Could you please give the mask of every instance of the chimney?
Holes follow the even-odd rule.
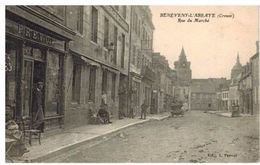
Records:
[[[256,41],[256,52],[259,52],[259,41]]]

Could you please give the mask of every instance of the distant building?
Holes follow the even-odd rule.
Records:
[[[239,99],[240,109],[241,113],[245,113],[253,115],[255,114],[259,114],[259,50],[258,41],[257,43],[257,50],[256,54],[251,57],[249,62],[244,66],[239,81],[238,86],[239,84]]]
[[[153,60],[152,65],[155,69],[154,68],[155,74],[155,81],[153,86],[152,101],[152,107],[151,111],[154,113],[157,113],[169,110],[174,94],[173,84],[176,79],[176,74],[174,70],[170,69],[168,62],[165,57],[159,53],[153,53]]]
[[[236,63],[233,67],[231,71],[231,82],[229,88],[229,101],[228,110],[232,111],[231,110],[231,107],[234,105],[238,105],[239,100],[238,83],[241,77],[241,74],[243,70],[243,68],[240,62],[239,58],[239,54],[238,53]]]
[[[227,80],[224,78],[211,78],[207,79],[192,79],[191,84],[191,109],[194,110],[218,110],[219,107],[218,100],[219,102],[218,97],[220,94],[221,96],[221,92],[217,95],[218,90],[220,85],[223,84],[225,84]]]
[[[253,92],[252,90],[253,96],[253,114],[259,114],[259,101],[260,103],[259,96],[259,41],[256,42],[257,50],[257,51],[255,55],[254,55],[250,58],[252,69],[252,88]]]
[[[229,105],[229,88],[227,87],[228,88],[223,88],[222,91],[222,99],[221,110],[228,111]]]

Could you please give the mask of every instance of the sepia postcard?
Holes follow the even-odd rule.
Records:
[[[5,29],[4,33],[5,57],[5,163],[259,163],[259,6],[218,5],[212,6],[199,5],[195,6],[187,5],[5,5]]]

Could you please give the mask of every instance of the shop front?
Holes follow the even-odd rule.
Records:
[[[44,86],[42,92],[43,109],[45,118],[46,129],[54,127],[61,126],[64,112],[64,92],[63,88],[64,84],[64,60],[66,53],[65,48],[69,41],[69,40],[61,36],[57,35],[50,31],[18,17],[13,16],[9,19],[7,14],[6,25],[6,81],[6,109],[11,110],[12,114],[12,118],[17,120],[23,117],[31,119],[34,117],[32,115],[35,110],[33,108],[33,104],[36,100],[33,94],[36,89],[36,84],[39,82],[43,82]]]

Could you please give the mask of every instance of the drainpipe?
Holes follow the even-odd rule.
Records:
[[[127,97],[128,97],[127,100],[127,116],[129,115],[130,109],[131,97],[130,92],[131,86],[130,71],[131,55],[131,48],[132,44],[131,40],[132,36],[131,32],[132,30],[132,8],[134,7],[130,6],[130,21],[129,36],[129,52],[128,67],[128,82]]]

